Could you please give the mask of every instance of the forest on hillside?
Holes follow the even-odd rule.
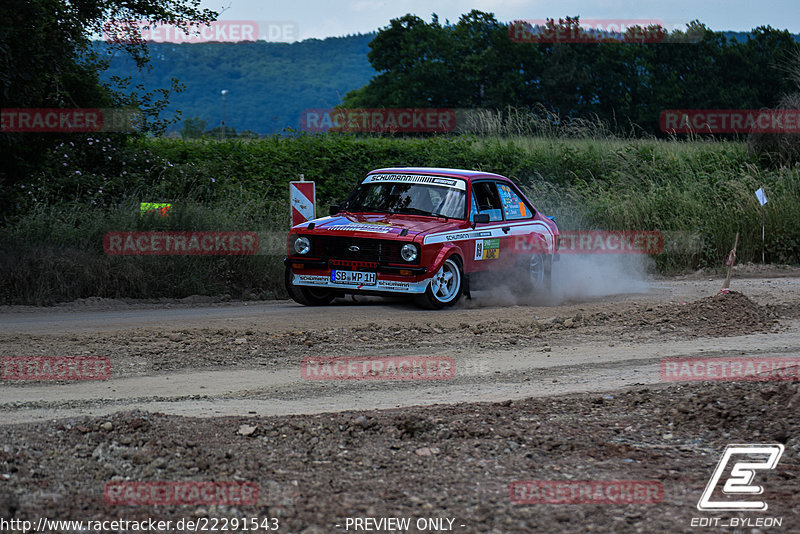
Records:
[[[183,121],[193,119],[194,126],[209,130],[218,128],[223,118],[223,102],[221,91],[226,89],[225,104],[226,125],[237,132],[250,131],[260,134],[280,133],[284,128],[299,128],[301,110],[313,108],[331,108],[340,104],[347,91],[366,85],[375,73],[366,58],[369,43],[374,37],[374,33],[323,39],[311,39],[293,43],[277,43],[261,41],[234,43],[148,43],[152,68],[140,72],[131,56],[115,53],[103,78],[109,80],[112,76],[127,77],[151,90],[170,86],[170,80],[175,77],[184,87],[183,91],[172,94],[164,115],[181,111],[180,122],[167,130],[176,133]],[[113,49],[103,41],[94,42],[95,49],[102,53]]]
[[[152,67],[140,72],[129,55],[114,53],[103,78],[127,77],[151,90],[170,86],[173,77],[185,87],[182,92],[173,93],[162,115],[171,116],[180,111],[180,119],[168,128],[168,134],[189,136],[218,135],[225,114],[227,137],[265,135],[300,128],[303,110],[336,107],[436,107],[496,109],[531,109],[542,106],[560,117],[593,117],[628,131],[633,123],[648,133],[658,133],[658,114],[664,108],[758,108],[776,106],[781,95],[794,87],[785,72],[800,37],[770,28],[757,28],[750,32],[715,32],[699,24],[702,42],[682,44],[664,43],[634,44],[537,44],[512,42],[507,24],[496,20],[492,14],[474,11],[452,24],[431,23],[409,14],[374,33],[288,43],[253,42],[241,43],[148,43]],[[93,43],[102,54],[113,48],[103,42]]]

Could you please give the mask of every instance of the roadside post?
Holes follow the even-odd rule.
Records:
[[[768,201],[762,186],[755,193],[761,207],[762,221],[762,264],[765,264],[765,215],[764,206]]]
[[[738,245],[739,233],[737,231],[733,248],[730,252],[726,261],[727,270],[727,274],[722,287],[719,293],[729,293],[729,286],[732,274],[733,267],[735,263],[736,257],[736,250]]]
[[[315,183],[312,181],[305,181],[303,174],[299,174],[300,180],[290,182],[289,186],[291,213],[291,227],[314,219],[316,202],[315,193]]]

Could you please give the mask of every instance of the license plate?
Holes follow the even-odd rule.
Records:
[[[331,270],[331,282],[340,284],[357,285],[376,285],[376,273],[372,272],[365,272],[341,270]]]

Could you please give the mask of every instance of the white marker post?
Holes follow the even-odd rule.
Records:
[[[759,188],[755,193],[756,196],[761,206],[762,220],[762,264],[766,263],[765,262],[765,215],[764,206],[768,201],[763,188]]]

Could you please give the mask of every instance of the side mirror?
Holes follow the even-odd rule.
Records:
[[[476,224],[482,223],[486,223],[490,222],[490,215],[485,213],[477,213],[473,215],[472,224],[473,230],[476,226]]]
[[[329,215],[333,216],[334,215],[338,214],[340,210],[339,207],[339,205],[333,204],[335,205],[331,205],[329,209]]]

